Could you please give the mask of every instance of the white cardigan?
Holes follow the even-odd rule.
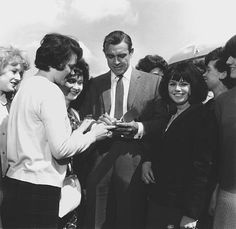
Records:
[[[68,117],[65,103],[65,99],[63,94],[57,85],[51,82],[47,78],[40,76],[33,76],[22,81],[20,88],[12,103],[9,117],[8,128],[7,146],[8,150],[8,158],[10,167],[6,176],[16,179],[36,184],[41,184],[61,187],[66,171],[66,165],[59,164],[58,160],[69,157],[88,148],[95,140],[94,134],[90,132],[83,134],[79,129],[71,133],[71,129]]]

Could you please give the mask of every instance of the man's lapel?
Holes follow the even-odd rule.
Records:
[[[128,96],[127,109],[129,110],[131,109],[137,95],[137,92],[140,92],[140,87],[143,86],[138,83],[140,79],[141,76],[139,71],[138,71],[134,69],[132,69],[130,83]]]
[[[110,71],[106,74],[106,78],[105,76],[103,83],[102,81],[103,84],[101,85],[104,89],[103,93],[102,94],[104,104],[105,112],[110,113],[111,105],[111,73]]]

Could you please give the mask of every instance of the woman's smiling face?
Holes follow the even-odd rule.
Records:
[[[74,74],[73,75],[69,74],[65,79],[64,85],[59,87],[61,88],[61,89],[64,94],[67,101],[70,102],[76,99],[82,91],[83,89],[83,77],[82,75]]]
[[[13,63],[9,63],[3,70],[0,74],[0,92],[12,92],[16,91],[18,85],[21,79],[21,74],[22,68],[20,64],[15,62]]]
[[[171,79],[170,80],[168,84],[168,88],[169,96],[173,102],[177,105],[182,105],[188,102],[190,94],[191,94],[191,90],[190,85],[186,80],[185,82],[182,78],[178,81]]]

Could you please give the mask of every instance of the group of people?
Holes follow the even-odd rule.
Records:
[[[160,55],[147,55],[139,61],[134,69],[130,63],[134,50],[131,37],[122,31],[113,31],[106,36],[103,43],[103,50],[109,69],[107,73],[93,78],[89,78],[89,66],[83,58],[83,51],[76,39],[57,33],[51,33],[44,36],[36,53],[35,65],[38,70],[35,75],[24,78],[24,72],[29,69],[29,62],[24,52],[13,47],[0,49],[0,138],[1,168],[0,185],[1,223],[3,228],[70,228],[99,229],[164,229],[168,228],[231,229],[236,228],[236,190],[234,158],[235,114],[236,36],[232,37],[225,45],[214,50],[205,56],[205,70],[203,74],[194,62],[187,60],[169,65]],[[58,215],[63,182],[72,166],[81,183],[82,201],[80,206],[61,219]],[[214,93],[213,99],[206,101],[209,90]]]

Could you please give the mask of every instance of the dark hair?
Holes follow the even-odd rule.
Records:
[[[83,77],[83,89],[79,96],[73,101],[71,101],[70,106],[77,110],[81,103],[84,99],[85,94],[87,90],[89,82],[89,66],[87,62],[82,58],[83,59],[78,60],[75,66],[75,70],[74,68],[75,74],[82,75]]]
[[[158,55],[146,55],[144,58],[140,59],[136,67],[136,69],[146,72],[148,72],[148,73],[152,70],[157,67],[161,69],[164,74],[165,74],[166,70],[167,70],[168,66],[167,62],[164,59],[164,58]]]
[[[55,68],[56,69],[60,71],[63,70],[73,54],[77,55],[77,59],[80,59],[82,57],[83,51],[78,42],[74,39],[70,37],[63,35],[55,33],[50,33],[52,34],[46,34],[42,40],[41,39],[40,47],[37,49],[35,63],[36,68],[41,69],[39,70],[49,71],[49,67]]]
[[[228,59],[231,56],[235,58],[236,56],[236,35],[235,35],[229,39],[226,43],[224,47],[224,53],[223,51],[224,58]]]
[[[210,52],[205,56],[205,63],[206,67],[208,65],[210,61],[216,61],[214,65],[215,68],[221,73],[226,72],[227,75],[226,76],[224,79],[220,79],[225,86],[230,89],[231,88],[232,88],[234,84],[233,80],[234,81],[230,76],[230,69],[229,65],[226,64],[227,59],[225,58],[224,53],[224,49],[221,47],[219,47]]]
[[[123,40],[128,46],[129,52],[133,51],[132,50],[132,41],[129,35],[125,33],[122,31],[114,31],[110,33],[105,37],[103,44],[103,50],[105,54],[106,48],[110,45],[115,45],[120,44]]]
[[[193,63],[201,73],[202,74],[204,74],[206,70],[205,59],[204,57],[200,57],[202,58],[197,58],[190,60],[192,64]]]
[[[84,86],[86,86],[89,80],[89,66],[87,62],[82,58],[81,59],[77,61],[74,69],[75,73],[75,74],[82,75],[83,77]]]
[[[190,85],[191,90],[191,94],[189,98],[189,103],[192,104],[196,104],[202,102],[206,99],[208,93],[208,89],[206,84],[203,78],[201,73],[195,65],[191,62],[184,62],[186,63],[181,63],[170,66],[166,73],[165,77],[162,80],[159,87],[159,92],[164,101],[165,101],[170,104],[173,103],[170,97],[169,98],[168,85],[170,80],[174,80],[178,81],[181,79],[188,82]]]

